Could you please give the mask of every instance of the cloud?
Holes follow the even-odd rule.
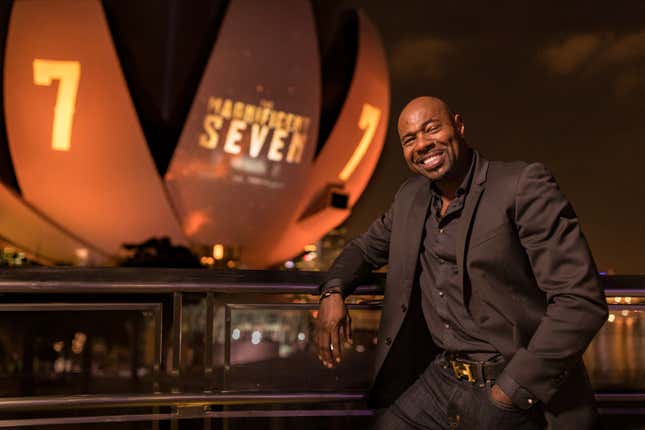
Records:
[[[607,64],[619,64],[641,60],[645,57],[645,31],[640,31],[640,32],[629,34],[615,40],[602,54],[601,61]]]
[[[539,59],[553,73],[565,75],[583,71],[594,72],[612,66],[629,66],[634,63],[645,61],[645,30],[619,36],[609,33],[597,33],[577,34],[569,37],[562,41],[548,45],[537,55]]]
[[[575,71],[593,55],[598,49],[601,43],[601,36],[594,34],[579,34],[571,37],[558,44],[555,44],[548,47],[540,54],[540,58],[547,67],[553,72],[559,74],[568,74]]]
[[[563,40],[544,47],[538,54],[538,59],[550,72],[560,75],[596,77],[605,76],[612,80],[616,95],[620,97],[627,96],[640,88],[645,88],[645,29],[621,35],[609,33],[589,33],[573,35]]]
[[[445,73],[448,57],[456,51],[455,45],[441,39],[435,38],[423,38],[421,39],[410,39],[404,40],[397,44],[391,53],[390,60],[393,73],[400,78],[412,77],[437,78],[441,77]]]

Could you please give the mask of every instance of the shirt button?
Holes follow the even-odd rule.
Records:
[[[444,327],[447,329],[451,328],[449,327],[451,326],[447,323],[443,325],[445,326]]]
[[[440,229],[439,232],[442,233],[445,231],[442,229]]]
[[[446,261],[440,258],[439,259],[439,264],[444,264],[445,262]]]
[[[532,405],[534,402],[535,401],[531,398],[527,398],[529,399],[527,401],[529,405]]]
[[[407,306],[405,304],[401,304],[401,308],[402,312],[406,312],[407,310]]]
[[[443,291],[439,291],[438,293],[440,297],[443,297],[444,296],[444,292]]]
[[[393,340],[389,337],[387,337],[385,341],[387,346],[391,345],[392,341]]]

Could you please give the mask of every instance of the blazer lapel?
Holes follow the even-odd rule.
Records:
[[[416,267],[418,262],[420,245],[428,209],[430,202],[430,181],[425,181],[415,194],[414,200],[411,203],[406,221],[405,233],[404,238],[405,253],[406,253],[404,261],[405,266],[402,274],[404,280],[409,281],[411,287],[415,275]]]
[[[464,286],[466,270],[465,269],[465,258],[467,254],[467,248],[474,216],[482,195],[485,189],[484,184],[485,184],[489,161],[479,155],[477,161],[470,190],[468,192],[461,216],[461,221],[457,232],[456,247],[457,266],[460,271],[461,277],[462,297],[464,292]]]

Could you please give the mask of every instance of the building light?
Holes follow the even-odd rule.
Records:
[[[301,340],[301,342],[305,340],[306,336],[305,337],[305,333],[301,332],[299,333],[298,333],[297,337],[300,342]]]
[[[80,332],[76,332],[74,338],[72,341],[72,352],[76,354],[80,354],[83,350],[87,337],[84,333]]]
[[[260,343],[262,338],[262,334],[260,331],[256,330],[254,331],[253,331],[251,339],[252,344],[256,345]]]
[[[239,340],[241,334],[239,329],[237,328],[235,328],[232,332],[232,333],[231,337],[235,340]]]
[[[621,303],[622,299],[622,297],[615,297],[614,299],[615,303]]]
[[[224,257],[224,246],[221,244],[215,244],[213,247],[213,258],[216,260],[222,260]]]
[[[615,320],[615,315],[612,313],[610,313],[608,317],[608,321],[611,323],[613,323]]]
[[[78,260],[79,264],[86,264],[88,260],[89,256],[89,250],[86,248],[79,248],[75,249],[75,255]]]
[[[284,263],[285,268],[289,269],[293,269],[295,267],[295,263],[291,260],[289,260]]]
[[[303,256],[303,260],[307,262],[313,261],[313,260],[317,258],[317,256],[318,256],[316,252],[309,252]]]
[[[317,246],[314,244],[309,244],[304,246],[304,251],[309,252],[317,251]]]

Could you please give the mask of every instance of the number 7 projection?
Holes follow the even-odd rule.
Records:
[[[59,80],[56,102],[54,110],[54,115],[52,131],[52,149],[60,151],[69,151],[71,146],[71,133],[76,101],[77,92],[81,73],[81,65],[79,61],[62,61],[54,60],[34,59],[33,64],[34,84],[42,86],[48,86],[52,85],[53,80]]]
[[[360,162],[366,153],[371,143],[378,125],[381,113],[380,109],[369,104],[365,103],[362,108],[358,124],[359,128],[365,131],[357,147],[347,163],[339,174],[339,179],[346,181],[358,166]]]

